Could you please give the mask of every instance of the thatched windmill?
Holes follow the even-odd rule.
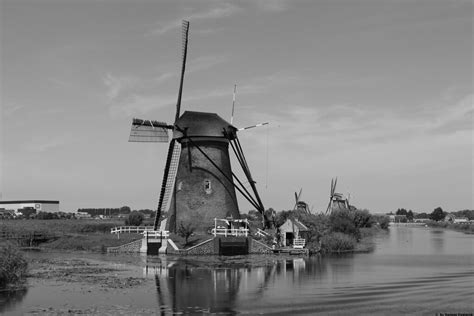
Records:
[[[342,193],[337,193],[335,192],[337,183],[337,176],[335,179],[331,179],[331,186],[329,203],[325,214],[330,213],[335,210],[345,209],[349,210],[351,209],[349,203],[348,199],[345,198]]]
[[[224,218],[229,217],[240,218],[240,214],[235,190],[239,191],[260,213],[264,214],[264,207],[256,188],[256,182],[253,180],[237,135],[238,129],[214,113],[186,111],[181,115],[180,111],[187,52],[189,27],[189,22],[183,20],[183,51],[180,83],[174,123],[170,124],[157,121],[133,119],[129,142],[168,142],[171,135],[158,205],[153,229],[158,230],[161,214],[166,210],[169,202],[169,207],[167,229],[175,233],[180,225],[192,225],[198,230],[204,231],[211,226],[215,218]],[[251,187],[251,193],[232,171],[229,153],[229,144],[237,158]],[[269,226],[269,221],[264,217],[264,226]]]
[[[308,204],[300,199],[301,197],[302,191],[302,187],[299,192],[300,193],[295,192],[295,204],[293,210],[294,211],[296,211],[297,210],[307,214],[311,214],[311,211]]]

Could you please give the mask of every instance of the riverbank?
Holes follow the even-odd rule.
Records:
[[[0,293],[0,315],[65,315],[76,314],[99,315],[212,314],[248,314],[362,315],[407,314],[468,313],[473,311],[473,236],[454,231],[412,226],[392,226],[388,232],[380,231],[374,236],[376,247],[370,254],[353,254],[301,256],[281,255],[221,257],[217,256],[149,256],[130,254],[105,254],[86,252],[53,252],[45,251],[24,253],[30,265],[27,290],[6,294]]]
[[[0,243],[0,290],[4,290],[9,289],[23,287],[26,277],[28,265],[27,261],[25,259],[15,246],[8,243]]]
[[[467,234],[474,234],[474,224],[464,223],[459,223],[441,222],[431,221],[426,223],[429,227],[436,228],[440,228],[449,229],[457,231],[466,233]]]
[[[69,251],[77,251],[106,252],[107,247],[115,247],[142,238],[141,234],[121,234],[119,240],[118,236],[110,233],[110,229],[114,227],[123,225],[123,221],[119,220],[63,220],[16,220],[0,221],[0,233],[10,236],[9,242],[23,248],[30,248],[34,247],[39,249]]]

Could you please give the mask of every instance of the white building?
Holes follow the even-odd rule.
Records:
[[[59,201],[43,200],[16,200],[12,201],[0,201],[0,209],[14,210],[17,214],[19,209],[27,208],[31,208],[35,209],[37,213],[40,212],[59,212]]]

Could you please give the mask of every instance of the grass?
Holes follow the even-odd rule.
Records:
[[[47,220],[30,219],[32,220],[0,220],[0,231],[6,231],[16,233],[24,233],[26,234],[36,232],[49,234],[54,233],[57,235],[61,235],[79,233],[101,232],[103,233],[107,232],[110,233],[110,229],[116,226],[124,226],[124,221],[120,219],[96,220],[78,220],[70,219],[72,220],[65,219]]]
[[[119,239],[110,233],[111,228],[124,225],[124,221],[119,219],[97,220],[75,220],[59,219],[57,220],[6,220],[0,221],[0,231],[25,234],[42,233],[49,235],[53,234],[57,237],[46,242],[39,244],[40,248],[51,250],[60,250],[105,252],[107,247],[112,247],[121,245],[141,238],[140,234],[121,234]]]
[[[108,233],[88,233],[86,234],[65,235],[55,240],[41,244],[41,248],[51,250],[80,251],[102,252],[106,252],[107,248],[119,246],[141,238],[143,236],[139,234],[121,234],[119,240],[116,235]]]
[[[0,245],[0,289],[5,289],[9,287],[21,285],[24,281],[26,277],[27,269],[27,262],[17,248],[11,244],[5,243]]]

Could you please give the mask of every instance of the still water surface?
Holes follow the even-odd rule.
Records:
[[[392,226],[389,233],[380,234],[376,239],[376,249],[373,253],[354,254],[337,256],[285,257],[278,256],[241,258],[229,264],[215,258],[189,258],[120,256],[104,255],[54,254],[54,256],[75,256],[120,269],[125,276],[144,277],[148,280],[140,286],[125,289],[99,290],[87,284],[32,280],[29,289],[7,300],[0,301],[0,311],[9,315],[28,313],[46,314],[50,311],[121,314],[243,314],[302,315],[325,314],[334,315],[369,314],[380,315],[453,313],[457,312],[474,313],[474,236],[455,231],[409,226]]]

